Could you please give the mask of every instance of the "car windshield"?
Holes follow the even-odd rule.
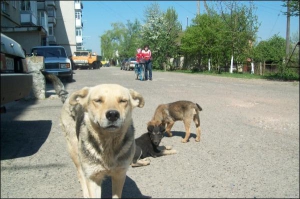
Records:
[[[75,56],[88,56],[89,52],[74,52]]]
[[[33,54],[37,56],[52,57],[67,57],[65,52],[64,48],[59,47],[55,48],[51,48],[53,47],[49,48],[34,48],[32,51]]]
[[[136,61],[136,58],[130,58],[130,61]]]

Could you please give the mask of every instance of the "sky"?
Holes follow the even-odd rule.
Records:
[[[155,2],[159,4],[160,10],[164,12],[169,8],[175,9],[178,15],[178,19],[181,23],[184,30],[191,23],[191,19],[196,17],[197,11],[197,1],[82,1],[83,5],[82,15],[83,27],[83,44],[86,49],[90,49],[98,54],[101,54],[100,43],[100,37],[107,31],[112,29],[111,24],[113,23],[120,22],[126,24],[129,19],[132,23],[136,18],[144,25],[144,13],[147,7],[148,7]],[[286,37],[286,31],[287,17],[281,12],[286,11],[286,8],[281,6],[284,2],[280,1],[253,1],[257,8],[255,13],[258,18],[258,22],[261,23],[257,35],[258,41],[267,40],[276,34],[284,38]],[[299,17],[290,17],[290,32],[292,38],[296,33],[299,37]],[[203,1],[200,1],[200,14],[206,12]],[[212,2],[210,1],[206,1],[209,6]]]

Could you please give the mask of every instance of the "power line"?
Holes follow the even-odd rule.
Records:
[[[186,9],[186,8],[175,1],[174,0],[175,3],[190,13],[194,15],[197,15],[195,13],[190,11],[191,10]]]
[[[97,1],[100,3],[104,4],[104,5],[105,10],[107,7],[109,9],[121,19],[122,19],[122,20],[126,18],[122,16],[117,12],[115,11],[107,5],[106,5],[102,2],[104,1]]]
[[[270,37],[274,28],[277,23],[278,19],[280,15],[280,12],[277,16],[277,18],[269,34],[269,38]]]

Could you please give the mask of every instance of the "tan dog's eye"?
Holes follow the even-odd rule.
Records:
[[[129,102],[125,99],[122,99],[121,98],[120,103],[126,103]]]
[[[98,103],[102,103],[102,100],[100,99],[95,99],[94,102]]]

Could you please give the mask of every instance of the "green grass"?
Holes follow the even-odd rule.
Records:
[[[280,76],[281,75],[275,74],[268,74],[261,76],[261,75],[246,73],[239,73],[233,72],[235,73],[223,72],[219,74],[220,73],[206,71],[202,72],[196,72],[189,70],[177,70],[173,71],[166,71],[168,72],[180,73],[193,74],[209,75],[213,76],[224,77],[236,78],[251,79],[264,79],[280,81],[299,81],[299,76],[293,76],[288,78]],[[161,70],[156,70],[154,71],[166,72],[162,70]]]
[[[175,71],[167,71],[169,72],[182,73],[191,74],[195,74],[208,75],[222,77],[242,78],[247,79],[264,79],[264,77],[259,75],[252,74],[246,73],[235,73],[223,72],[220,74],[213,72],[206,71],[204,72],[194,72],[190,70],[177,70]],[[159,70],[162,72],[165,72],[161,70]]]

